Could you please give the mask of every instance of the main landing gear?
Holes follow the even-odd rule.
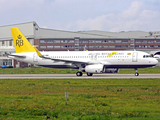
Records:
[[[78,76],[82,76],[83,74],[83,73],[79,71],[75,74]]]
[[[83,73],[79,71],[75,74],[78,76],[82,76],[83,74]],[[94,74],[92,73],[87,73],[87,76],[92,76]]]
[[[139,76],[139,74],[137,70],[137,67],[135,70],[135,76]]]
[[[84,74],[80,71],[86,72],[84,70],[84,66],[80,65],[78,65],[79,69],[79,70],[76,74],[78,77],[83,75]],[[94,74],[92,73],[88,73],[87,71],[87,76],[92,76]]]

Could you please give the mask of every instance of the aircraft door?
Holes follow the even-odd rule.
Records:
[[[38,57],[37,53],[34,53],[33,56],[33,62],[36,63],[38,62]]]
[[[137,52],[133,52],[132,58],[132,62],[137,62],[138,53]]]
[[[100,55],[98,53],[89,54],[91,55],[91,60],[97,60],[97,56]]]

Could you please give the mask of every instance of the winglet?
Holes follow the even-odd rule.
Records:
[[[33,49],[34,48],[36,52],[39,57],[44,57],[42,55],[34,45]]]

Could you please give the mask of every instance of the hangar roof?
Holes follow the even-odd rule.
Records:
[[[30,22],[28,23],[16,24],[14,25],[0,26],[0,40],[8,40],[12,39],[11,29],[9,28],[14,27],[18,27],[23,34],[28,37],[33,37],[34,35],[34,25],[33,27],[34,22]]]
[[[124,32],[126,31],[116,32],[98,31],[99,30],[85,31],[79,31],[75,32],[59,30],[50,29],[40,28],[37,24],[37,23],[33,21],[34,22],[30,22],[24,23],[11,25],[3,26],[0,27],[0,40],[10,40],[12,39],[11,32],[10,28],[13,27],[18,27],[23,34],[28,38],[42,39],[46,38],[55,38],[59,39],[68,38],[75,38],[77,37],[85,39],[85,38],[87,39],[91,38],[98,39],[103,39],[108,38],[112,39],[121,38],[121,39],[126,38],[130,39],[135,38],[143,39],[143,38],[147,39],[148,38],[152,38],[152,39],[156,37],[156,38],[158,37],[159,39],[160,35],[160,32],[153,32],[135,31],[130,31]]]

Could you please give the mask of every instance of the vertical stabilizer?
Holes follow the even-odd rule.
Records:
[[[16,28],[11,28],[12,35],[15,47],[16,53],[31,52],[36,52],[34,48],[33,47],[25,37],[20,31],[19,29],[15,27]]]

